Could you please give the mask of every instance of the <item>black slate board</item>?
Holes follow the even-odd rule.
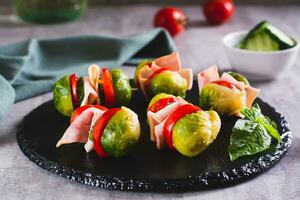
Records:
[[[192,158],[187,158],[174,151],[167,149],[160,151],[156,150],[155,145],[150,141],[148,128],[146,122],[146,110],[147,104],[140,92],[136,92],[131,103],[128,107],[134,110],[139,116],[142,127],[142,134],[140,142],[131,154],[123,158],[101,158],[97,156],[95,152],[86,154],[82,144],[76,144],[66,145],[58,149],[54,147],[55,145],[69,125],[69,119],[62,116],[55,110],[52,101],[46,102],[28,114],[18,128],[17,137],[18,144],[23,152],[28,158],[39,166],[57,175],[85,184],[107,189],[116,190],[147,192],[176,192],[208,189],[232,185],[256,176],[274,165],[284,156],[291,144],[292,136],[287,122],[281,114],[260,99],[255,100],[262,108],[263,113],[270,117],[277,123],[279,131],[283,138],[283,142],[269,150],[257,155],[239,159],[233,162],[230,161],[227,151],[230,136],[232,128],[237,118],[232,117],[222,118],[222,127],[217,139],[212,145],[199,156]],[[188,94],[187,99],[191,102],[196,104],[198,100],[198,90],[196,82],[193,88]]]

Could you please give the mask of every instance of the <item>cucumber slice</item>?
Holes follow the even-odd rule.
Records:
[[[288,36],[280,30],[272,25],[268,22],[266,21],[262,21],[251,30],[249,32],[246,36],[238,45],[239,48],[248,50],[257,51],[276,51],[291,48],[296,45],[296,43],[292,38]]]

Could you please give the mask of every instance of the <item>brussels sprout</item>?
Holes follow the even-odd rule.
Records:
[[[149,108],[153,105],[159,100],[161,99],[175,97],[172,95],[164,93],[160,93],[160,94],[155,95],[151,100],[148,107]]]
[[[126,107],[122,107],[121,110],[116,113],[109,121],[104,130],[102,135],[101,144],[103,148],[107,153],[116,157],[120,157],[128,153],[138,141],[140,136],[140,124],[137,115],[132,111]]]
[[[246,84],[246,85],[250,85],[248,81],[244,76],[239,73],[235,72],[231,72],[231,71],[227,73],[230,75],[238,81],[240,81]]]
[[[124,105],[129,103],[131,99],[132,95],[132,88],[131,88],[128,75],[123,72],[122,70],[118,69],[112,69],[110,72],[111,74],[114,90],[117,104],[120,105]]]
[[[143,67],[147,64],[151,63],[152,62],[148,60],[144,60],[140,62],[135,71],[134,80],[135,84],[137,84],[138,78],[139,73],[142,67]]]
[[[71,93],[70,84],[70,76],[68,75],[63,77],[54,84],[53,89],[53,100],[55,108],[56,108],[62,115],[70,117],[74,109],[73,106]]]
[[[150,86],[150,92],[151,96],[153,96],[160,93],[164,93],[171,94],[177,96],[185,97],[187,88],[187,81],[181,76],[176,72],[171,71],[167,70],[155,76],[152,80]]]
[[[211,109],[216,111],[221,115],[225,114],[232,115],[236,114],[240,112],[242,108],[246,106],[246,96],[240,91],[236,89],[231,89],[227,87],[223,86],[214,83],[210,83],[206,85],[205,85],[201,91],[200,98],[200,104],[199,102],[200,107],[201,107],[206,110],[211,110]]]
[[[199,154],[209,146],[216,138],[220,129],[221,121],[219,115],[214,111],[200,111],[196,113],[189,114],[179,120],[175,125],[173,129],[173,134],[172,138],[173,142],[173,146],[182,154],[189,157],[195,156]]]

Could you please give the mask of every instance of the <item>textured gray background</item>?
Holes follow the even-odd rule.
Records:
[[[200,4],[205,1],[203,0],[91,0],[89,1],[91,5],[101,5],[106,4],[111,5],[130,4]],[[290,3],[295,4],[300,4],[300,0],[236,0],[233,2],[240,4],[245,4],[243,3],[250,4],[271,4],[269,5],[278,4],[286,4]],[[12,0],[0,0],[0,5],[1,7],[1,2],[4,6],[5,5],[9,4]],[[33,1],[31,0],[25,0],[28,1]]]
[[[300,126],[299,119],[300,107],[299,103],[300,95],[299,81],[300,67],[299,57],[294,67],[279,79],[272,82],[254,84],[262,89],[261,97],[282,112],[290,123],[294,137],[291,149],[281,162],[264,174],[244,183],[224,189],[175,194],[129,193],[114,191],[108,191],[83,185],[69,181],[49,173],[28,160],[21,152],[17,145],[15,136],[16,128],[24,116],[37,106],[50,99],[52,95],[46,94],[15,104],[0,125],[0,199],[28,199],[32,200],[49,199],[68,199],[72,200],[87,199],[190,199],[201,199],[210,200],[226,199],[230,200],[265,199],[275,200],[282,199],[299,199],[300,195]],[[193,68],[197,72],[213,64],[217,64],[224,69],[230,66],[226,58],[220,41],[224,35],[230,32],[249,28],[262,19],[268,19],[291,35],[300,37],[300,24],[299,19],[300,7],[292,6],[271,6],[266,8],[261,6],[239,6],[234,19],[228,23],[217,27],[206,26],[201,23],[203,17],[198,7],[183,7],[191,20],[195,20],[197,26],[188,30],[175,39],[184,66]],[[32,25],[8,22],[5,18],[0,21],[0,45],[35,37],[41,38],[56,37],[85,34],[97,34],[130,35],[146,31],[152,28],[151,18],[158,7],[154,6],[124,6],[120,7],[105,7],[90,9],[82,19],[74,23],[46,26]],[[125,68],[132,75],[135,68]],[[0,9],[0,13],[7,13],[6,9]],[[12,19],[8,15],[7,19]]]

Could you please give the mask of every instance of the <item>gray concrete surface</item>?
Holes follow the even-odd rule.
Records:
[[[204,2],[206,0],[89,0],[90,5],[116,5],[125,4],[123,5],[132,4],[186,4],[184,5],[189,4],[198,5]],[[239,0],[234,2],[237,4],[265,4],[269,5],[280,4],[300,4],[300,0]],[[9,0],[0,0],[0,7],[2,5],[1,4],[6,5],[10,4],[13,1]]]
[[[292,147],[285,157],[276,166],[265,173],[249,181],[229,188],[205,191],[174,194],[130,193],[114,191],[108,191],[83,185],[69,181],[49,173],[28,160],[18,148],[15,136],[16,128],[24,116],[37,106],[51,98],[50,93],[17,103],[11,108],[10,112],[0,124],[0,200],[13,199],[46,199],[69,199],[73,200],[86,199],[195,199],[217,200],[222,199],[234,200],[261,199],[270,199],[274,200],[285,199],[291,200],[300,198],[300,186],[299,182],[300,176],[300,107],[299,103],[300,95],[299,81],[300,67],[299,57],[294,67],[279,79],[272,82],[254,84],[262,89],[261,97],[275,107],[284,114],[290,123],[294,137]],[[224,69],[230,66],[225,56],[221,43],[222,36],[233,31],[249,28],[262,19],[268,19],[291,35],[300,37],[300,24],[299,19],[300,7],[274,7],[242,6],[237,8],[236,16],[233,20],[223,26],[215,27],[206,26],[201,23],[203,18],[199,9],[195,7],[184,7],[191,20],[195,20],[195,26],[176,38],[177,43],[184,66],[192,67],[196,72],[213,64],[217,64]],[[0,20],[0,45],[14,42],[34,37],[43,38],[85,34],[97,34],[130,35],[149,30],[151,26],[151,20],[157,7],[153,6],[128,6],[123,7],[104,7],[97,9],[90,9],[85,17],[78,21],[73,23],[47,26],[31,25]],[[133,74],[133,68],[125,68],[129,73]]]

